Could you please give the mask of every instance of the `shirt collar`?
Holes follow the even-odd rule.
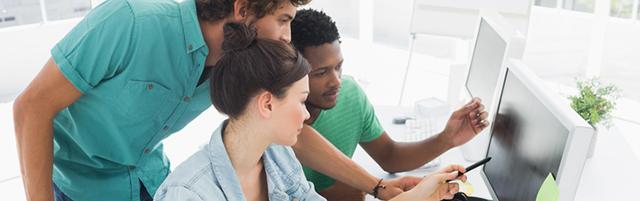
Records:
[[[274,163],[274,161],[271,157],[271,155],[264,152],[263,159],[264,169],[267,179],[267,186],[268,190],[269,200],[289,200],[287,194],[280,187],[285,186],[284,182],[280,179],[275,179],[284,176],[278,170],[279,165]],[[273,146],[279,146],[277,145],[270,145],[268,150]]]
[[[236,174],[224,145],[222,135],[229,120],[225,120],[214,132],[207,147],[209,154],[209,158],[215,174],[216,180],[219,181],[221,187],[228,201],[229,200],[245,200],[243,192]],[[286,200],[289,196],[276,186],[279,186],[285,185],[281,181],[274,178],[279,174],[277,168],[278,164],[274,164],[270,154],[264,154],[262,159],[266,175],[268,192],[270,200]],[[270,148],[275,145],[270,145],[269,148]]]
[[[225,120],[214,132],[207,147],[209,153],[209,157],[214,173],[215,178],[219,183],[222,190],[227,200],[245,200],[239,180],[237,179],[237,175],[232,165],[227,152],[223,143],[222,135],[224,128],[227,124],[228,120]]]
[[[191,53],[199,49],[205,45],[205,41],[204,41],[202,33],[198,20],[195,2],[195,0],[185,0],[180,3],[180,11],[182,23],[183,32],[185,35],[185,41],[186,47],[184,47],[187,53]]]

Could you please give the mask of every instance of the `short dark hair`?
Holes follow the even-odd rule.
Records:
[[[281,41],[256,38],[256,30],[240,23],[226,23],[224,27],[223,55],[213,68],[210,79],[210,93],[212,102],[216,109],[232,118],[237,118],[242,114],[251,98],[262,90],[266,90],[278,98],[286,97],[286,90],[295,82],[301,79],[309,73],[311,67],[304,58],[288,44]]]
[[[208,21],[216,21],[224,18],[228,16],[233,13],[235,0],[196,0],[196,4],[197,14],[200,19]],[[247,8],[247,12],[256,15],[257,18],[261,18],[268,14],[275,12],[283,2],[288,2],[295,6],[299,6],[308,4],[311,0],[246,0],[245,8]]]
[[[327,43],[331,43],[341,38],[335,23],[327,14],[322,11],[310,9],[298,10],[295,18],[292,22],[291,27],[291,35],[292,43],[298,51],[303,52],[304,48],[312,46],[318,46]]]

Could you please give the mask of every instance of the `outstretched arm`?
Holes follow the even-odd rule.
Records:
[[[415,142],[396,142],[392,140],[386,132],[378,138],[372,141],[360,144],[384,170],[392,173],[412,170],[417,168],[434,159],[451,148],[458,146],[467,142],[477,135],[481,130],[487,127],[488,123],[486,120],[487,114],[479,99],[475,99],[470,102],[452,114],[445,128],[441,133],[426,139]]]
[[[53,200],[52,183],[53,149],[53,119],[58,112],[72,103],[82,95],[62,74],[51,58],[41,71],[20,96],[15,101],[13,107],[14,116],[15,132],[22,176],[25,192],[28,200]]]
[[[371,193],[371,190],[377,185],[379,178],[373,176],[337,149],[314,129],[306,124],[299,136],[297,144],[293,146],[294,151],[297,157],[303,165],[313,169],[339,181],[364,192]],[[391,198],[416,185],[405,184],[397,181],[392,183],[387,183],[387,188],[380,191],[379,197],[386,200]],[[418,183],[411,180],[402,180],[404,181]],[[390,180],[383,180],[386,182],[390,182]]]

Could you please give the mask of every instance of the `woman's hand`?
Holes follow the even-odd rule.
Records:
[[[459,192],[459,187],[457,183],[450,183],[446,181],[450,180],[454,180],[458,179],[465,182],[467,178],[465,175],[458,177],[458,172],[465,173],[465,168],[461,166],[457,165],[452,165],[447,167],[429,175],[422,179],[420,183],[408,192],[402,194],[406,195],[398,196],[395,200],[418,200],[439,201],[443,199],[452,199],[455,193]]]

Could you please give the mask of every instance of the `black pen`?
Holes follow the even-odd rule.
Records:
[[[491,160],[491,157],[488,157],[471,165],[465,168],[465,172],[468,172],[480,166],[485,164],[486,163]],[[463,176],[462,175],[465,173],[459,172],[457,177]],[[449,182],[453,180],[448,180],[446,181],[447,183]]]

